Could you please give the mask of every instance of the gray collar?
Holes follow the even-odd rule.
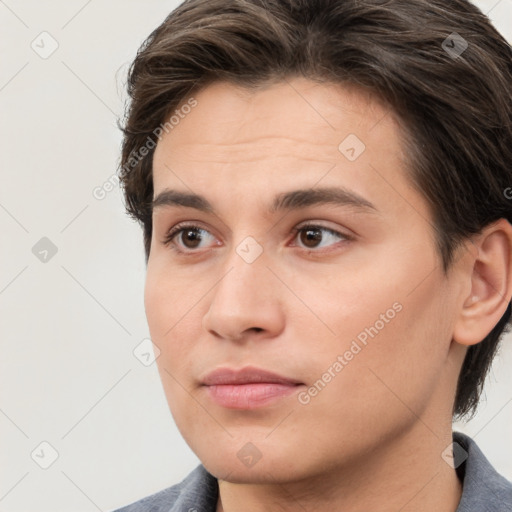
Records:
[[[458,469],[459,476],[463,479],[463,493],[456,512],[512,512],[512,483],[507,480],[496,471],[472,439],[464,434],[455,431],[453,435],[454,443],[458,443],[467,453],[467,459]]]

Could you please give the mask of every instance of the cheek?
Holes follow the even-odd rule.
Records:
[[[368,403],[380,410],[383,404],[395,400],[399,407],[403,407],[393,393],[421,409],[435,386],[444,365],[450,345],[450,320],[452,313],[446,282],[435,262],[424,250],[422,258],[417,254],[410,258],[394,258],[397,263],[393,266],[374,260],[373,266],[367,265],[365,274],[353,272],[341,275],[336,279],[320,279],[317,286],[311,287],[304,281],[296,279],[294,285],[298,296],[305,297],[310,310],[315,313],[316,319],[310,313],[299,315],[295,311],[295,320],[291,321],[304,354],[309,362],[307,374],[310,383],[328,380],[330,391],[322,392],[326,401],[342,404],[349,410],[360,410]],[[330,379],[328,371],[337,376]]]
[[[203,283],[197,280],[191,280],[184,271],[166,264],[165,257],[157,256],[148,262],[144,294],[145,311],[150,331],[154,337],[153,341],[163,341],[173,337],[173,333],[190,317],[197,314],[196,307],[207,289],[207,283]]]
[[[160,377],[169,408],[179,429],[183,422],[188,423],[198,413],[185,405],[190,401],[190,397],[184,388],[189,387],[185,377],[190,373],[189,369],[190,361],[190,348],[187,344],[191,334],[191,326],[198,323],[190,320],[194,311],[190,304],[192,300],[189,293],[186,297],[179,293],[172,275],[168,272],[156,272],[154,267],[148,266],[144,297],[146,316],[152,341],[160,349],[160,355],[156,361]]]
[[[169,284],[165,278],[158,278],[156,273],[152,268],[148,267],[144,293],[144,300],[146,316],[152,340],[159,346],[160,350],[162,350],[161,342],[166,332],[172,325],[172,314],[174,307],[172,295],[166,292],[168,284]]]
[[[324,405],[333,404],[337,411],[336,415],[344,417],[354,429],[362,428],[367,421],[379,421],[382,427],[396,425],[402,421],[407,422],[422,414],[436,392],[446,361],[450,345],[450,327],[448,322],[441,320],[449,314],[449,308],[441,296],[443,283],[433,280],[424,284],[408,296],[404,294],[385,294],[379,299],[370,296],[361,310],[339,320],[339,330],[345,333],[339,340],[338,350],[331,353],[330,364],[335,361],[337,353],[343,356],[343,369],[335,380],[335,384],[326,392]],[[386,296],[396,299],[392,306]],[[354,314],[358,318],[354,324]]]
[[[204,338],[203,318],[206,313],[211,295],[207,295],[216,282],[213,273],[191,276],[190,272],[178,267],[172,268],[163,257],[161,262],[156,259],[148,264],[144,294],[146,316],[152,341],[158,346],[161,354],[157,361],[164,386],[169,399],[180,392],[180,384],[188,388],[190,384],[190,375],[195,375],[194,368],[201,357],[201,342]],[[176,380],[172,379],[171,374]]]
[[[185,356],[185,344],[179,340],[187,340],[183,332],[184,326],[189,327],[199,322],[189,322],[194,312],[194,299],[190,293],[186,294],[180,293],[180,288],[176,286],[176,281],[171,273],[158,271],[154,266],[148,266],[144,295],[145,311],[151,338],[160,351],[160,357],[156,360],[165,389],[173,383],[170,375],[177,375],[179,368],[188,360]]]

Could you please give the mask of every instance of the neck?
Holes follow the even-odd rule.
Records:
[[[324,472],[299,481],[275,481],[270,474],[263,483],[251,484],[237,484],[219,479],[219,499],[216,512],[235,512],[241,510],[248,512],[262,512],[270,509],[283,512],[291,512],[336,510],[347,512],[370,510],[381,512],[430,512],[456,512],[462,493],[462,486],[454,470],[442,459],[441,454],[452,441],[451,424],[441,434],[431,432],[424,424],[418,423],[413,429],[370,454],[364,454],[359,461],[353,461],[346,466],[330,468]]]

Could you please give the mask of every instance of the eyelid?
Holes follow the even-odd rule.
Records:
[[[163,245],[170,247],[174,245],[173,249],[181,253],[191,253],[199,251],[178,249],[175,247],[179,244],[173,244],[175,237],[182,232],[187,229],[194,229],[204,231],[215,237],[216,236],[212,233],[198,221],[183,221],[173,226],[168,230],[166,232],[162,240]]]
[[[343,230],[337,229],[333,227],[322,224],[322,221],[316,221],[305,221],[293,228],[295,234],[299,231],[305,228],[319,228],[329,232],[333,234],[338,235],[349,240],[355,239],[356,235],[348,230],[347,229]]]
[[[343,232],[321,224],[317,222],[310,222],[303,223],[294,228],[293,229],[294,234],[291,247],[298,248],[300,251],[309,255],[314,255],[319,256],[326,255],[331,252],[340,249],[340,245],[345,245],[355,239],[355,236],[350,235]],[[299,232],[307,228],[322,230],[338,238],[337,241],[324,247],[313,247],[311,248],[302,246],[297,240]]]

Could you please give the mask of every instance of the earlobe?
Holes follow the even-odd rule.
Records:
[[[477,251],[472,262],[472,267],[470,275],[471,285],[469,293],[464,297],[457,321],[455,325],[453,336],[454,341],[463,345],[475,345],[484,339],[493,329],[505,312],[512,296],[512,227],[509,222],[504,219],[500,220],[486,227],[473,241]]]

